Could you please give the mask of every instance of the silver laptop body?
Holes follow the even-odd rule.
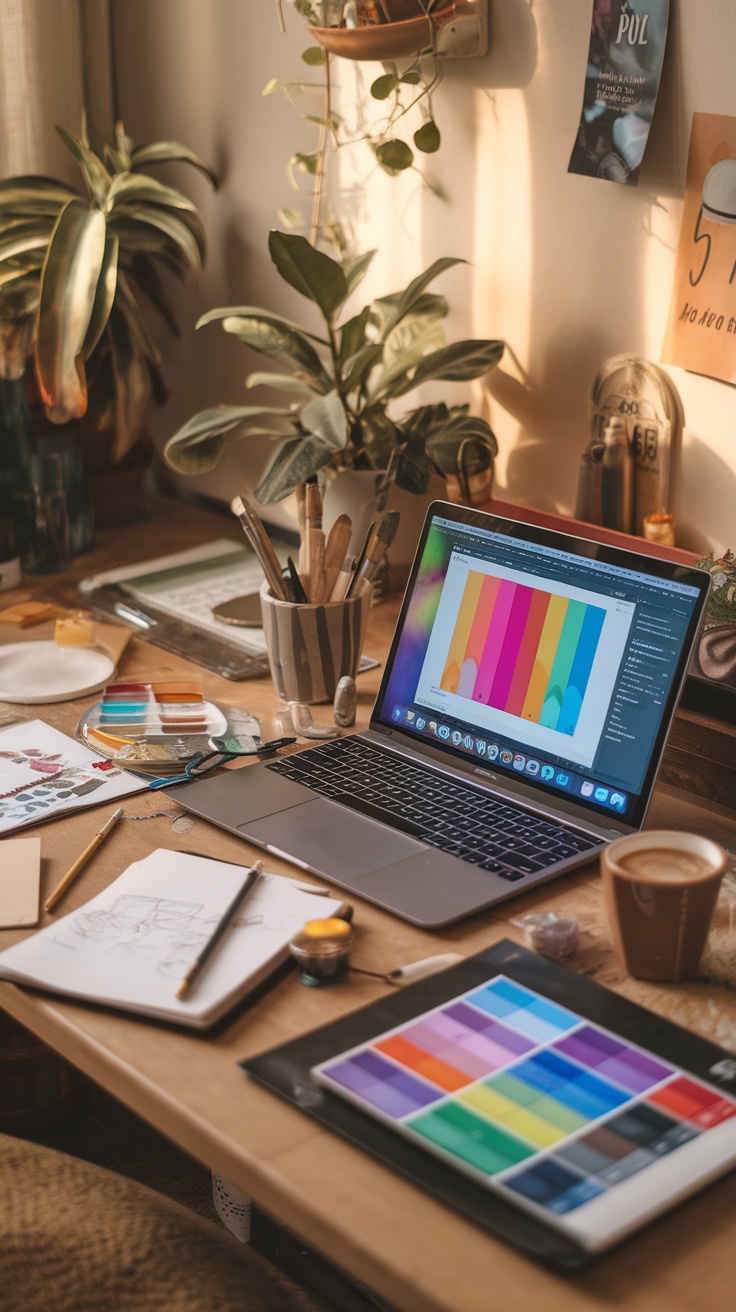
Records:
[[[707,599],[709,576],[703,571],[438,501],[428,511],[368,731],[273,761],[236,769],[176,787],[171,795],[189,811],[424,928],[437,928],[498,903],[594,858],[603,844],[641,828]]]

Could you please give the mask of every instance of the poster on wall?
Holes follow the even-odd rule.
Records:
[[[669,15],[669,0],[594,0],[582,112],[568,171],[632,186],[637,184],[657,96],[664,57]]]
[[[692,125],[683,210],[668,324],[662,355],[663,361],[723,381],[736,384],[736,199],[736,117],[695,112]]]

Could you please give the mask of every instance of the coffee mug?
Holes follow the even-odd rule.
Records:
[[[277,695],[283,700],[312,704],[334,700],[337,684],[343,676],[356,677],[370,610],[372,589],[368,586],[354,597],[338,602],[297,604],[276,599],[265,582],[260,593],[264,634],[272,678]]]
[[[730,859],[720,844],[699,835],[679,831],[649,830],[618,839],[602,851],[600,861],[605,901],[617,953],[630,974],[641,979],[675,982],[692,977],[695,972],[707,938],[722,878]]]

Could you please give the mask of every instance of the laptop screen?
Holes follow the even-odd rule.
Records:
[[[429,509],[376,705],[374,721],[499,776],[515,777],[526,785],[637,827],[642,821],[709,588],[705,572],[440,502]]]

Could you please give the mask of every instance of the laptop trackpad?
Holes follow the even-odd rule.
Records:
[[[323,798],[316,798],[273,816],[237,825],[238,830],[246,837],[290,855],[322,874],[350,882],[359,877],[425,850],[425,845],[409,837],[391,830],[386,826]]]

